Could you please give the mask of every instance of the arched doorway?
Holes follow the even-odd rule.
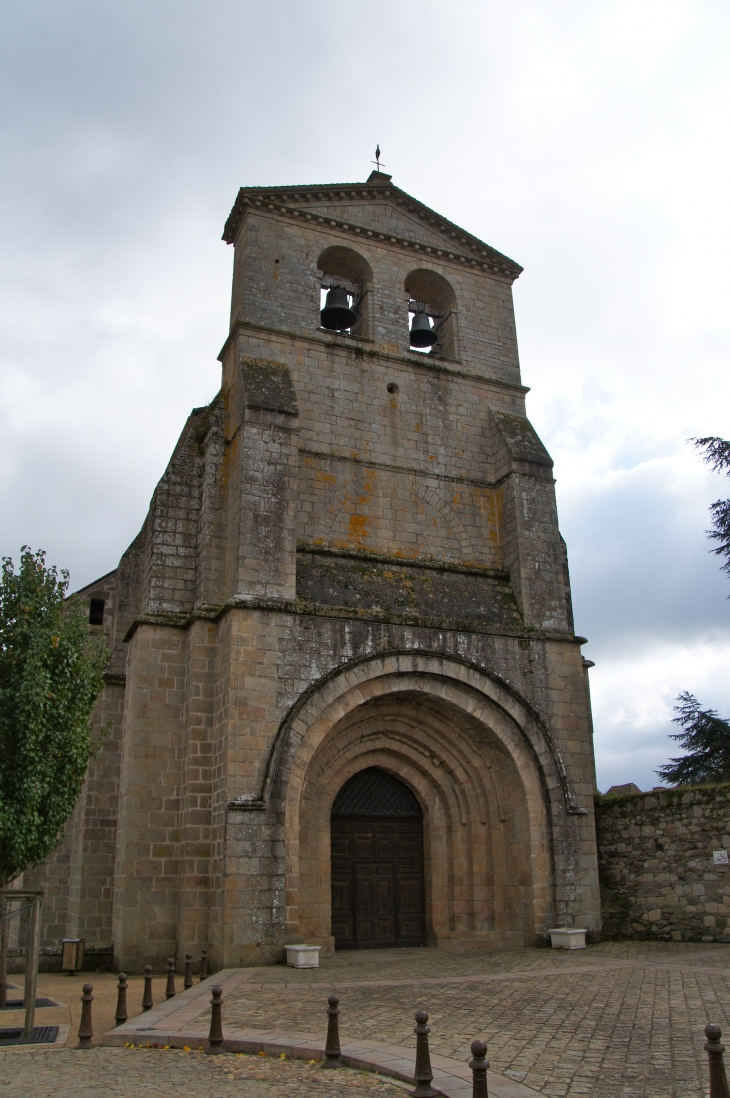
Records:
[[[358,772],[344,784],[335,798],[331,812],[331,848],[332,930],[336,949],[420,946],[425,942],[423,827],[422,810],[415,796],[404,783],[380,768],[368,767]]]
[[[344,782],[367,768],[377,768],[401,780],[416,797],[423,814],[425,940],[429,945],[453,947],[455,943],[488,948],[533,944],[555,920],[555,876],[575,893],[576,854],[571,853],[573,818],[566,813],[567,796],[553,748],[534,717],[513,692],[479,670],[441,656],[414,653],[373,657],[324,682],[293,714],[286,739],[282,739],[280,780],[286,785],[286,932],[333,951],[331,809]]]

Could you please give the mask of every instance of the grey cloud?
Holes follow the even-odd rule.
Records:
[[[138,527],[190,407],[208,402],[218,387],[217,353],[226,335],[231,256],[218,238],[239,185],[365,179],[377,140],[396,182],[526,266],[516,289],[518,327],[530,413],[556,459],[561,520],[570,553],[577,621],[606,680],[631,645],[656,669],[666,636],[694,645],[727,625],[728,590],[702,537],[714,488],[659,468],[611,481],[614,471],[679,453],[689,433],[728,433],[728,320],[706,302],[727,299],[727,157],[704,131],[715,126],[727,83],[724,53],[730,15],[722,5],[675,5],[657,17],[613,0],[527,0],[517,5],[465,1],[456,5],[375,0],[365,8],[224,0],[111,4],[27,0],[0,13],[0,132],[6,169],[0,182],[0,550],[16,555],[21,542],[44,547],[79,586],[112,567]],[[632,780],[642,751],[657,751],[663,724],[643,717],[618,738],[602,699],[597,730],[600,766],[620,780]],[[701,685],[721,697],[721,672]],[[660,692],[665,709],[676,686],[662,680]],[[616,684],[617,703],[638,688]]]

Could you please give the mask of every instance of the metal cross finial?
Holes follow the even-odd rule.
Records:
[[[381,167],[380,156],[380,149],[379,144],[376,146],[375,155],[376,159],[370,162],[376,164],[376,169],[379,173]],[[385,167],[384,163],[382,166]]]

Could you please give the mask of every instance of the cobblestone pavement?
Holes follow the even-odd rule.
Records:
[[[730,947],[718,945],[610,942],[579,951],[522,950],[506,953],[448,953],[438,950],[343,953],[324,959],[319,970],[297,970],[280,967],[253,970],[250,979],[224,1001],[224,1025],[269,1028],[295,1032],[325,1030],[326,995],[332,990],[340,994],[342,1040],[373,1039],[413,1047],[413,1014],[419,1007],[430,1011],[431,1051],[465,1061],[475,1036],[487,1040],[492,1069],[552,1098],[592,1095],[596,1098],[658,1098],[673,1095],[700,1098],[706,1092],[707,1068],[703,1030],[708,1021],[717,1022],[730,1037]],[[206,1025],[208,1015],[202,1013],[192,1025]]]
[[[340,995],[342,1042],[371,1039],[413,1048],[413,1013],[422,1006],[430,1012],[432,1051],[466,1062],[473,1037],[487,1039],[492,1070],[553,1098],[670,1098],[701,1098],[708,1091],[703,1029],[707,1021],[716,1021],[730,1038],[730,946],[708,944],[609,942],[580,951],[521,950],[501,953],[422,950],[338,953],[315,970],[296,970],[280,966],[247,970],[247,980],[224,999],[224,1027],[274,1029],[293,1033],[326,1031],[326,996],[333,990]],[[102,1048],[89,1050],[25,1049],[0,1050],[0,1098],[74,1098],[78,1095],[118,1095],[122,1098],[246,1098],[345,1098],[362,1091],[364,1098],[403,1098],[403,1087],[357,1071],[327,1072],[317,1064],[252,1056],[211,1057],[195,1052]],[[115,976],[84,975],[80,977],[42,977],[42,992],[70,1004],[74,1043],[81,982],[93,982],[100,1012],[94,1024],[98,1037],[103,1031],[102,1020],[112,1012]],[[51,1023],[51,1007],[38,1011],[37,1024]],[[136,986],[130,998],[130,1017],[135,1013],[141,988]],[[192,1027],[208,1025],[205,1012],[191,1022]],[[161,1001],[164,981],[156,982],[156,1002]]]
[[[321,1064],[239,1055],[209,1056],[203,1053],[159,1050],[93,1048],[87,1051],[68,1049],[32,1050],[26,1049],[0,1050],[0,1098],[93,1098],[111,1096],[122,1098],[282,1098],[403,1098],[404,1089],[395,1083],[385,1083],[372,1074],[345,1069],[335,1071],[323,1069]]]

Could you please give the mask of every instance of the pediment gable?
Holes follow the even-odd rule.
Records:
[[[440,215],[392,184],[391,177],[383,173],[374,172],[366,183],[329,184],[322,186],[258,188],[241,188],[224,229],[223,240],[233,243],[248,208],[258,208],[324,222],[377,237],[461,260],[470,264],[515,279],[522,272],[522,267],[483,241]]]

